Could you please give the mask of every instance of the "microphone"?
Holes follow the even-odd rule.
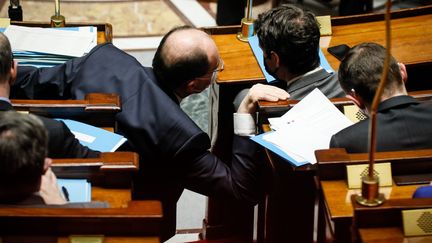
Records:
[[[379,180],[378,176],[374,175],[374,168],[376,145],[376,116],[378,106],[380,102],[381,98],[388,76],[389,70],[389,66],[391,55],[390,51],[391,49],[391,35],[390,20],[391,16],[390,12],[391,8],[391,0],[387,0],[386,5],[385,19],[386,29],[386,56],[384,62],[383,73],[380,82],[378,86],[372,103],[370,120],[369,129],[369,162],[368,175],[362,177],[362,184],[361,195],[356,195],[356,202],[364,206],[377,206],[383,204],[385,199],[383,194],[379,192]]]
[[[22,6],[21,8],[19,0],[10,0],[10,5],[8,9],[8,15],[11,21],[22,21],[23,19]]]

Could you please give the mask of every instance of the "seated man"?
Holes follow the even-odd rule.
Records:
[[[81,145],[64,123],[59,121],[42,117],[39,117],[48,131],[48,156],[52,158],[84,158],[88,157],[91,158],[99,156],[99,152],[91,150],[87,147]],[[11,47],[8,38],[2,33],[0,33],[0,101],[0,111],[12,110],[13,108],[10,102],[9,97],[11,86],[14,82],[16,78],[18,67],[17,63],[13,58]]]
[[[44,90],[49,89],[52,95],[81,100],[85,94],[93,92],[116,93],[122,98],[122,111],[116,115],[118,131],[127,137],[129,149],[138,152],[140,156],[140,170],[134,179],[133,197],[141,199],[156,199],[162,201],[164,217],[162,241],[175,234],[176,203],[184,188],[209,196],[218,197],[228,200],[236,200],[252,206],[261,196],[260,179],[263,163],[253,158],[258,146],[245,135],[252,135],[254,131],[236,131],[233,144],[231,161],[222,161],[210,152],[210,141],[208,135],[197,126],[179,106],[180,101],[191,94],[203,91],[215,80],[223,64],[214,41],[203,31],[186,26],[173,29],[164,36],[155,54],[153,61],[153,68],[142,66],[136,59],[109,43],[97,46],[88,54],[52,68],[35,69],[31,68],[20,68],[15,88],[26,94],[28,98],[50,98]],[[259,97],[266,97],[270,93],[273,100],[286,99],[288,94],[275,91],[276,87],[270,86],[248,96],[241,112],[252,113],[255,109],[254,101]]]
[[[432,125],[432,103],[428,102],[420,103],[412,97],[408,96],[404,84],[407,78],[406,68],[403,64],[399,63],[392,57],[390,63],[390,68],[387,82],[383,92],[377,112],[377,143],[376,151],[406,150],[432,148]],[[382,74],[385,56],[385,48],[375,43],[363,43],[352,48],[341,63],[339,70],[339,81],[342,87],[348,95],[347,95],[365,114],[369,114],[376,90]],[[333,136],[330,142],[330,147],[337,147],[344,148],[350,153],[363,153],[368,151],[368,140],[369,118],[344,129]]]
[[[272,9],[259,15],[255,23],[255,31],[258,37],[260,46],[263,51],[264,64],[267,72],[274,77],[277,81],[274,85],[286,90],[289,94],[291,99],[301,99],[311,92],[314,88],[319,88],[323,94],[330,98],[346,96],[337,80],[337,75],[334,73],[329,73],[320,66],[319,49],[320,32],[318,23],[313,13],[308,11],[305,11],[293,5],[286,4]],[[238,107],[248,90],[243,90],[237,96],[234,101],[234,105],[235,111]]]
[[[51,159],[46,157],[48,151],[47,142],[47,133],[42,123],[37,117],[16,112],[10,111],[0,112],[0,204],[40,205],[47,204],[65,204],[66,200],[62,196],[58,187],[56,177],[50,169]]]

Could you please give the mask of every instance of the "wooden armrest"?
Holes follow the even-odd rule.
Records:
[[[1,236],[43,235],[58,236],[66,236],[74,234],[85,234],[120,235],[159,236],[162,217],[162,207],[159,201],[144,200],[140,201],[131,201],[127,208],[33,208],[11,207],[0,207],[0,232]]]
[[[84,100],[40,100],[18,99],[12,99],[11,101],[15,110],[20,111],[27,112],[43,116],[54,118],[72,119],[100,127],[108,127],[115,128],[115,115],[121,111],[121,104],[120,97],[116,94],[94,93],[90,93],[86,95]]]
[[[132,175],[139,170],[139,157],[137,153],[133,152],[107,152],[101,154],[100,158],[62,159],[52,159],[52,169],[58,178],[76,178],[87,179],[94,185],[114,187],[131,187]]]

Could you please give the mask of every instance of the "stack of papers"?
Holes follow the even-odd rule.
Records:
[[[354,123],[341,113],[319,89],[314,90],[280,118],[269,119],[270,124],[273,131],[256,136],[251,139],[276,153],[287,160],[294,165],[298,166],[303,165],[308,163],[312,164],[316,163],[315,150],[322,149],[328,149],[331,136]]]
[[[47,28],[27,27],[11,25],[5,29],[4,33],[9,39],[14,53],[14,57],[20,65],[32,65],[38,67],[48,67],[62,63],[74,57],[79,57],[84,55],[97,45],[97,28],[92,26],[82,27],[54,28]]]

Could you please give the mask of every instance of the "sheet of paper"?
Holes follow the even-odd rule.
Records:
[[[58,30],[54,28],[41,28],[17,26],[11,25],[4,32],[9,39],[11,43],[13,50],[22,50],[46,53],[54,54],[77,57],[82,56],[90,50],[96,43],[94,33],[85,31],[76,31]]]
[[[277,119],[272,119],[271,127],[276,131],[264,137],[265,140],[276,145],[288,154],[295,154],[305,159],[310,163],[316,163],[314,151],[318,149],[325,149],[329,147],[329,143],[332,135],[354,123],[341,113],[319,89],[315,89],[285,114],[281,117]]]

